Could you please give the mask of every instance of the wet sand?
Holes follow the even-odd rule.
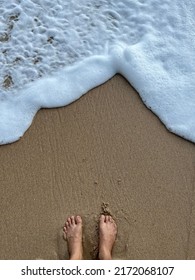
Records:
[[[98,218],[101,213],[111,213],[118,223],[118,235],[113,254],[113,259],[195,259],[195,145],[167,131],[157,117],[144,106],[136,92],[119,74],[103,85],[91,91],[79,100],[64,108],[40,110],[34,120],[32,125],[19,142],[0,147],[0,194],[1,198],[0,209],[1,216],[0,231],[0,259],[68,259],[68,254],[66,244],[62,237],[62,230],[65,219],[72,214],[78,214],[82,216],[84,221],[84,254],[87,259],[96,258],[98,241]]]

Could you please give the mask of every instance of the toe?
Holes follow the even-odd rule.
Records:
[[[75,217],[73,216],[71,216],[71,224],[74,225],[75,225]]]
[[[68,226],[71,226],[72,223],[71,218],[70,216],[67,220]]]
[[[82,218],[80,216],[76,216],[75,220],[76,222],[76,224],[78,224],[82,223]]]
[[[63,229],[66,234],[67,232],[67,227],[65,225]]]
[[[105,215],[101,215],[100,218],[100,223],[104,223],[105,221]]]
[[[106,223],[110,222],[109,221],[109,217],[108,214],[105,218]]]
[[[65,222],[65,227],[68,228],[69,226],[69,224],[68,219],[66,223]]]

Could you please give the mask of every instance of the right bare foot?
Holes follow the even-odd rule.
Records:
[[[72,216],[67,219],[67,220],[64,227],[64,238],[67,240],[69,253],[70,255],[70,260],[81,260],[82,258],[83,253],[82,240],[82,220],[80,216]]]
[[[117,227],[115,222],[111,216],[109,215],[101,215],[99,225],[99,259],[102,260],[111,260],[112,258],[112,254],[111,256],[113,246],[116,239],[117,231]]]

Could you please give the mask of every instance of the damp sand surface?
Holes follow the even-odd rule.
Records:
[[[104,83],[118,73],[127,79],[132,86],[136,89],[145,105],[160,118],[169,131],[195,143],[195,65],[193,59],[195,51],[195,37],[194,24],[195,2],[188,0],[157,0],[153,1],[133,0],[110,1],[104,0],[82,0],[78,1],[62,0],[55,1],[41,0],[11,1],[1,0],[0,17],[0,145],[11,143],[19,140],[31,125],[36,114],[41,108],[53,108],[65,106],[75,101],[92,89]]]
[[[62,231],[64,222],[69,215],[78,214],[82,216],[84,221],[84,255],[86,259],[96,258],[98,240],[97,223],[100,213],[111,213],[116,220],[118,227],[118,235],[113,254],[113,259],[195,259],[195,182],[194,178],[195,170],[195,150],[193,144],[169,132],[154,114],[144,106],[138,95],[125,79],[118,75],[103,85],[94,89],[77,101],[63,108],[39,111],[31,127],[20,141],[0,147],[0,180],[1,184],[0,193],[1,200],[0,209],[1,214],[0,233],[0,259],[68,259],[68,254]]]

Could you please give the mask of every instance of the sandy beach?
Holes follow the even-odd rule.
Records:
[[[19,141],[10,145],[0,146],[0,180],[1,184],[0,193],[1,199],[0,210],[1,214],[0,233],[0,259],[68,259],[67,243],[63,240],[63,227],[65,219],[71,214],[78,214],[83,217],[84,225],[84,255],[86,259],[97,259],[98,247],[98,221],[100,213],[110,213],[115,219],[118,226],[118,234],[113,253],[113,259],[195,259],[195,145],[169,132],[155,115],[144,106],[139,96],[124,78],[118,75],[105,84],[92,90],[77,101],[63,108],[40,110],[29,129]]]

